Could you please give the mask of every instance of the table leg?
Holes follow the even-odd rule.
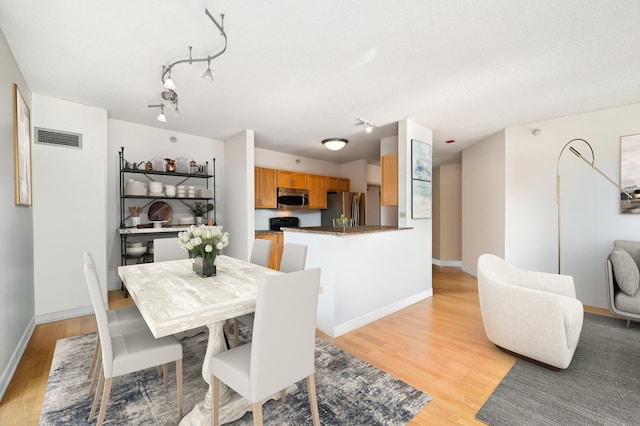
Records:
[[[202,378],[210,385],[203,401],[197,403],[191,412],[184,417],[179,425],[211,425],[211,397],[212,393],[211,384],[210,361],[212,356],[226,350],[223,332],[224,321],[222,321],[208,326],[209,330],[209,337],[202,369]],[[221,406],[219,420],[221,424],[232,422],[242,417],[247,411],[251,411],[251,403],[230,389],[226,385],[222,385],[220,395]]]

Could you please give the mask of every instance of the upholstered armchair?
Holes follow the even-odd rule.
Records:
[[[639,289],[640,281],[640,276],[639,272],[640,264],[640,242],[620,240],[614,241],[614,248],[605,261],[605,267],[607,286],[607,296],[610,312],[615,316],[627,320],[627,328],[630,321],[640,321],[640,293]]]
[[[484,253],[478,260],[478,289],[482,317],[487,337],[500,348],[519,357],[541,364],[552,369],[564,369],[569,366],[579,341],[584,316],[582,303],[576,299],[574,282],[571,276],[523,270],[507,263],[499,257]]]

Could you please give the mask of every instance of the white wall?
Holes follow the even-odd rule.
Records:
[[[368,164],[366,166],[366,183],[369,185],[376,185],[380,186],[382,181],[381,176],[381,166]]]
[[[340,177],[346,178],[350,178],[350,192],[359,192],[366,193],[367,189],[367,164],[366,160],[357,160],[340,164]]]
[[[476,275],[478,257],[484,253],[490,253],[504,258],[505,246],[505,132],[501,131],[473,145],[462,152],[462,269],[471,274]]]
[[[594,149],[596,166],[616,182],[620,181],[620,136],[640,133],[640,104],[567,117],[506,129],[505,244],[505,259],[524,268],[557,273],[557,240],[556,165],[560,151],[566,142],[577,137],[587,140]],[[640,216],[619,214],[619,191],[581,160],[566,150],[560,161],[562,246],[561,271],[574,277],[578,298],[585,304],[604,307],[606,303],[604,263],[615,239],[640,240]],[[575,143],[574,147],[589,159],[590,153],[585,144]],[[535,138],[530,132],[538,127],[542,132]]]
[[[225,143],[218,140],[171,131],[161,128],[151,127],[113,119],[108,119],[108,151],[105,155],[108,159],[108,173],[105,181],[108,189],[107,229],[108,241],[107,245],[109,289],[119,289],[121,284],[117,276],[117,268],[120,264],[120,238],[116,231],[120,225],[119,216],[120,209],[119,188],[119,159],[118,152],[124,147],[124,158],[137,163],[157,158],[185,158],[201,163],[209,162],[209,174],[213,171],[213,159],[215,158],[216,223],[226,226],[226,216],[224,212],[225,200],[224,180],[225,170]],[[173,212],[173,222],[177,222],[179,217],[191,216],[188,207],[176,200],[165,200],[171,205]],[[204,180],[193,179],[186,183],[198,186],[204,185]],[[170,141],[171,137],[176,137],[176,142]],[[141,200],[140,207],[145,204]],[[208,187],[212,188],[211,180]],[[135,180],[144,180],[142,177]]]
[[[0,233],[3,237],[0,242],[0,329],[0,400],[2,398],[32,333],[35,324],[34,303],[33,249],[33,207],[16,206],[14,202],[13,123],[12,99],[13,95],[13,83],[17,84],[22,95],[33,113],[31,89],[26,83],[0,29],[0,107],[0,153],[2,164],[0,171],[0,218]],[[33,198],[33,206],[39,203],[38,198]]]
[[[37,323],[79,315],[93,311],[83,272],[83,252],[90,251],[94,257],[102,286],[106,283],[107,210],[107,110],[65,101],[33,93],[33,126],[83,134],[82,149],[37,144],[33,144],[33,189],[35,311]]]
[[[411,177],[411,140],[415,139],[428,144],[432,144],[433,131],[411,120],[405,119],[398,122],[398,224],[402,227],[411,227],[415,230],[412,232],[420,237],[416,239],[414,247],[405,247],[406,250],[419,252],[423,261],[416,273],[431,289],[432,285],[432,270],[431,266],[432,252],[432,219],[412,219],[411,214],[412,201],[411,194],[412,188]]]
[[[228,219],[225,223],[225,229],[230,235],[230,245],[224,250],[227,255],[248,261],[255,236],[254,197],[254,131],[247,130],[225,141],[225,182],[229,182],[229,190],[223,208]]]

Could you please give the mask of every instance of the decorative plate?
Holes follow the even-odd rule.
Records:
[[[149,221],[162,221],[163,226],[167,224],[171,221],[173,213],[171,206],[165,202],[156,202],[151,204],[148,210],[148,215]]]

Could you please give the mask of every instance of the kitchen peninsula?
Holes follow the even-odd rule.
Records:
[[[431,260],[424,257],[430,242],[413,229],[394,226],[373,226],[331,227],[322,226],[318,227],[283,228],[284,242],[308,245],[306,268],[321,267],[321,282],[323,290],[318,300],[317,328],[335,338],[433,295],[431,280],[424,280],[425,276],[431,277]]]

